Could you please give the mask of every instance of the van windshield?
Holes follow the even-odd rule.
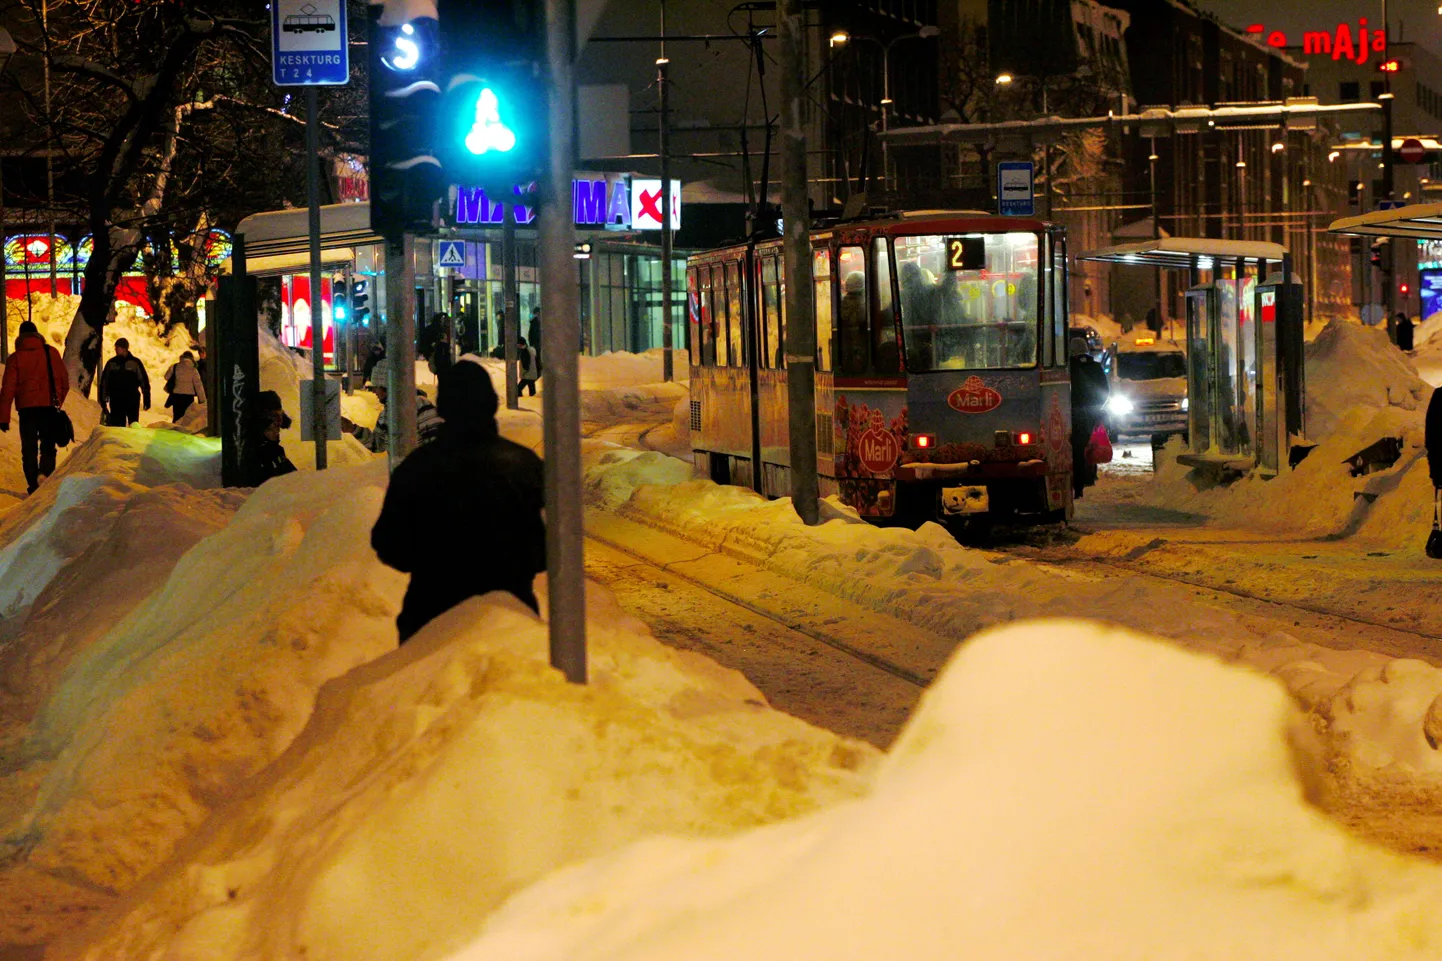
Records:
[[[1030,367],[1037,363],[1039,239],[1034,233],[1011,232],[980,235],[951,236],[935,235],[897,237],[894,242],[907,370],[912,371]]]
[[[1186,368],[1185,355],[1179,351],[1167,351],[1165,352],[1127,352],[1118,354],[1118,376],[1124,380],[1138,381],[1185,377],[1187,373]]]

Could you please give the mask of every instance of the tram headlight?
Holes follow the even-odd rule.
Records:
[[[1118,394],[1113,394],[1108,399],[1106,403],[1106,408],[1109,413],[1115,416],[1125,416],[1130,414],[1135,410],[1135,405],[1132,400],[1124,395]]]

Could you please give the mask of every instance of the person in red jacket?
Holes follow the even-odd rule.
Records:
[[[22,464],[29,492],[36,491],[41,475],[48,476],[55,471],[56,447],[48,431],[49,411],[63,405],[69,386],[67,370],[57,349],[45,342],[32,322],[26,321],[20,325],[14,352],[5,366],[3,378],[0,382],[0,431],[9,431],[12,404],[18,411]]]

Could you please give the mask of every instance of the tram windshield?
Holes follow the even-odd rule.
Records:
[[[1039,238],[1035,233],[1013,232],[986,234],[895,237],[895,258],[898,274],[905,354],[909,371],[1032,367],[1037,364]]]

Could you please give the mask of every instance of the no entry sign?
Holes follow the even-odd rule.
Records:
[[[1426,152],[1422,143],[1413,137],[1402,141],[1398,151],[1400,158],[1406,163],[1413,164],[1422,163]]]

